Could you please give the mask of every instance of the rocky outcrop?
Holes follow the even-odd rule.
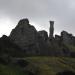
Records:
[[[40,31],[38,33],[40,37],[41,38],[45,41],[49,40],[48,39],[48,35],[46,31],[44,30]]]
[[[38,43],[37,44],[38,38],[37,40],[38,35],[37,30],[34,28],[35,27],[29,24],[29,20],[27,19],[23,19],[21,20],[20,20],[18,24],[15,28],[16,29],[13,29],[9,37],[13,40],[15,44],[16,44],[20,47],[28,53],[26,54],[30,54],[30,53],[34,54],[38,51],[36,50],[39,50]]]
[[[74,36],[66,31],[62,31],[61,34],[62,35],[55,35],[55,39],[56,41],[67,45],[71,45],[75,46],[75,36]]]
[[[5,57],[11,56],[16,57],[21,57],[25,55],[23,50],[16,44],[8,37],[5,35],[3,35],[0,39],[0,56]]]
[[[33,26],[29,24],[29,20],[27,19],[23,19],[21,20],[20,20],[18,24],[15,28],[16,29],[13,29],[9,37],[13,42],[23,50],[25,50],[23,51],[27,54],[25,55],[48,55],[49,53],[49,48],[48,45],[49,47],[48,42],[48,36],[47,32],[43,30],[43,31],[36,32],[38,31],[34,28],[36,27],[33,27]]]
[[[29,23],[28,19],[24,19],[20,20],[18,24],[15,28],[16,29],[13,29],[9,37],[18,45],[22,48],[25,49],[25,47],[30,45],[35,44],[35,43],[37,40],[37,32],[35,28],[31,25]]]
[[[18,24],[12,31],[9,37],[14,43],[22,49],[25,53],[25,55],[57,55],[55,56],[64,55],[68,55],[69,53],[69,52],[68,48],[63,45],[62,46],[62,42],[67,42],[67,44],[69,40],[72,40],[68,38],[70,38],[70,35],[65,32],[63,32],[62,31],[61,36],[55,35],[57,36],[53,37],[54,29],[54,21],[50,21],[50,26],[51,24],[50,29],[50,34],[49,38],[48,35],[46,31],[45,30],[39,31],[36,30],[35,27],[30,24],[28,19],[26,17],[25,19],[21,19]]]
[[[40,55],[48,55],[48,49],[49,51],[48,42],[48,35],[46,31],[44,30],[40,31],[38,33],[38,40],[40,51]]]
[[[61,38],[63,43],[65,44],[69,44],[74,45],[75,39],[75,37],[71,34],[65,31],[62,31],[61,34]]]

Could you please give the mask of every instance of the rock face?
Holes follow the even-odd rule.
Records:
[[[48,41],[47,43],[48,39],[48,35],[46,31],[44,30],[40,31],[38,33],[38,41],[40,50],[40,54],[43,55],[48,55],[48,49],[49,51],[48,45]]]
[[[66,44],[70,44],[74,45],[75,39],[75,37],[71,34],[65,31],[62,31],[61,34],[61,38],[63,43]]]
[[[17,45],[23,50],[25,51],[27,55],[32,55],[30,54],[35,55],[41,55],[39,54],[43,55],[44,53],[44,55],[48,53],[48,49],[47,44],[48,36],[47,32],[43,30],[43,31],[36,32],[38,31],[31,25],[29,23],[28,19],[23,19],[21,20],[20,20],[18,24],[15,28],[16,29],[13,29],[9,37],[10,37],[11,40],[13,40],[13,42]]]
[[[40,31],[38,33],[41,38],[45,41],[49,40],[48,39],[48,35],[46,31],[44,30]]]
[[[58,41],[59,41],[61,37],[59,35],[55,35],[55,40]]]
[[[55,35],[55,37],[53,37],[54,29],[54,21],[50,21],[50,31],[49,38],[47,32],[45,30],[39,31],[36,30],[35,27],[29,24],[29,20],[26,18],[21,20],[20,20],[18,24],[12,31],[9,37],[13,42],[14,43],[18,46],[24,51],[26,55],[50,55],[55,56],[53,55],[57,56],[61,56],[59,55],[65,56],[63,55],[69,56],[70,54],[69,49],[63,44],[74,44],[75,45],[74,41],[75,43],[75,37],[65,31],[61,32],[61,33],[60,37],[59,35]]]
[[[24,49],[24,47],[26,47],[27,46],[35,43],[37,38],[37,32],[35,28],[29,24],[29,23],[28,19],[23,19],[21,20],[20,20],[16,28],[12,30],[11,35],[10,33],[10,38],[17,44]]]
[[[66,31],[62,31],[60,37],[59,35],[55,35],[55,40],[61,43],[68,45],[75,45],[75,36],[74,36]]]
[[[5,35],[3,35],[0,39],[0,57],[7,57],[11,56],[16,57],[23,56],[24,52],[25,51],[22,51],[20,47],[13,43],[13,42],[10,38]]]
[[[16,28],[12,30],[11,34],[10,34],[10,36],[9,36],[14,41],[15,44],[17,44],[19,47],[21,47],[23,50],[27,50],[28,53],[32,51],[32,49],[34,50],[34,49],[36,49],[35,51],[32,52],[35,53],[37,49],[38,50],[38,47],[37,46],[38,46],[38,43],[37,43],[37,36],[38,36],[38,34],[36,30],[32,25],[29,24],[29,20],[28,19],[23,19],[19,21],[18,25],[16,26]],[[28,52],[29,49],[30,51]],[[31,48],[33,48],[31,49]]]

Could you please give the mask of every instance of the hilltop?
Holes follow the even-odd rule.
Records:
[[[65,31],[63,31],[62,30],[61,35],[55,35],[55,37],[53,36],[54,34],[54,21],[50,21],[50,30],[49,28],[50,32],[48,37],[48,33],[45,30],[37,31],[35,27],[29,23],[29,21],[26,17],[25,19],[21,19],[18,23],[16,27],[12,30],[9,36],[3,35],[0,39],[0,74],[3,75],[63,75],[61,74],[68,73],[75,74],[75,59],[74,61],[75,57],[75,36],[74,36],[71,34]]]
[[[8,37],[6,35],[6,38],[9,38],[8,42],[10,39],[11,43],[15,44],[18,48],[20,48],[19,50],[24,53],[25,53],[25,55],[29,56],[33,55],[31,56],[38,55],[45,55],[49,56],[47,55],[52,56],[69,56],[73,55],[74,57],[75,49],[75,36],[72,36],[74,35],[67,33],[69,32],[63,31],[62,30],[61,35],[55,35],[55,37],[53,36],[54,34],[54,21],[50,21],[50,26],[49,31],[50,29],[49,37],[48,34],[45,30],[37,31],[35,27],[29,23],[29,21],[26,17],[25,19],[21,19],[18,23],[16,27],[13,29]]]

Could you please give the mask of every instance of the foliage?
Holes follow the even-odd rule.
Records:
[[[12,65],[12,67],[1,64],[0,65],[0,75],[25,75],[23,71],[22,71],[17,67],[13,67]]]
[[[35,75],[55,75],[59,72],[66,70],[69,70],[75,72],[75,59],[70,57],[47,57],[49,56],[45,57],[47,56],[42,57],[44,56],[41,56],[37,57],[26,57],[25,60],[26,60],[31,63],[26,67],[26,70],[33,72]]]

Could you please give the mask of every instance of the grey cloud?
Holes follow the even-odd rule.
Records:
[[[75,11],[74,7],[75,7],[74,5],[72,10],[72,7],[69,6],[71,6],[71,2],[74,3],[75,3],[75,1],[73,0],[0,0],[0,14],[1,14],[0,16],[3,16],[1,15],[7,16],[11,18],[11,21],[12,19],[14,23],[20,19],[26,17],[27,17],[31,20],[30,21],[34,22],[43,29],[46,29],[48,32],[49,24],[49,20],[54,20],[55,22],[55,33],[58,33],[62,31],[62,30],[66,30],[74,34],[75,36],[75,29],[74,31],[75,25],[74,26],[75,22]]]

